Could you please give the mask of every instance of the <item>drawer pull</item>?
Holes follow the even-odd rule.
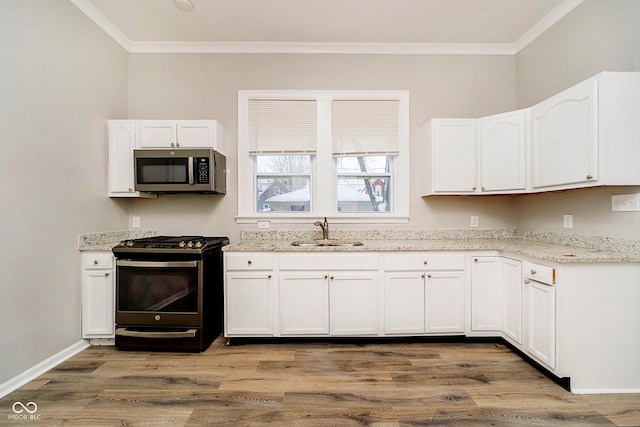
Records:
[[[425,276],[425,275],[424,272],[421,276],[421,278],[423,278],[424,280]]]
[[[424,260],[423,264],[426,265],[428,264],[428,260]]]
[[[109,277],[110,275],[109,271],[108,273],[107,271],[104,275],[105,277]]]
[[[537,273],[536,270],[531,270],[531,274],[534,275]]]
[[[252,265],[252,261],[250,260],[248,260],[247,263],[248,265]]]
[[[98,265],[99,264],[98,260],[94,260],[93,263],[94,265]]]
[[[272,277],[272,275],[270,274],[266,277],[269,279],[273,278]]]
[[[427,278],[431,278],[432,277],[431,274],[427,274]]]

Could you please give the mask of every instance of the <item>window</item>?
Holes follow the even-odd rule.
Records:
[[[239,91],[238,114],[238,222],[253,222],[265,218],[277,222],[295,222],[326,216],[346,222],[405,222],[408,218],[408,92],[402,91]]]

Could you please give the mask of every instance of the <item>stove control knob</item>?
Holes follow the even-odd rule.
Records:
[[[134,242],[132,241],[127,241],[126,244],[127,247],[132,247],[134,246]]]
[[[180,241],[182,242],[179,242],[178,246],[181,248],[185,248],[186,247],[186,243],[184,241]]]
[[[187,248],[192,248],[194,247],[194,243],[191,241],[190,240],[187,244]]]
[[[203,245],[201,241],[196,241],[195,246],[195,248],[202,248]]]

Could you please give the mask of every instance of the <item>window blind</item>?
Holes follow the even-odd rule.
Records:
[[[317,109],[315,100],[258,99],[250,99],[249,104],[249,155],[270,154],[294,154],[315,153],[316,149],[317,129]]]
[[[399,100],[333,100],[332,105],[332,151],[334,156],[392,155],[397,155],[399,151]]]

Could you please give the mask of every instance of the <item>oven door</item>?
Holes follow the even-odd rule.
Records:
[[[168,262],[124,260],[116,260],[116,324],[121,325],[158,326],[200,326],[202,310],[202,279],[203,275],[202,260],[190,261]]]

